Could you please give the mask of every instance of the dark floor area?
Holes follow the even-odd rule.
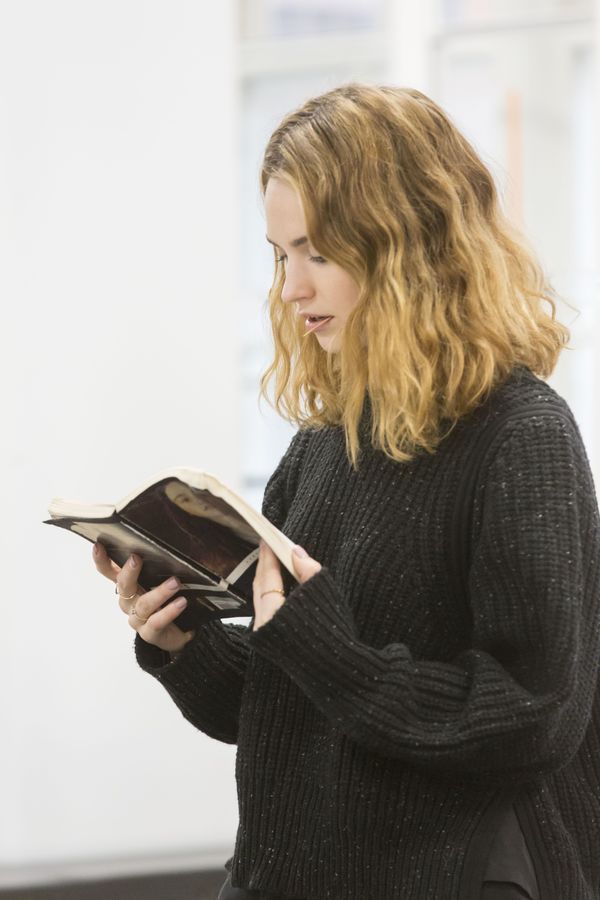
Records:
[[[0,890],[0,900],[216,900],[219,889],[228,874],[224,868],[217,870],[131,877],[91,882],[73,882],[66,884],[41,887]]]

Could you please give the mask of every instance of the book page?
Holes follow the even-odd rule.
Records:
[[[175,551],[181,553],[223,578],[227,578],[237,565],[257,547],[260,538],[244,519],[221,498],[216,497],[207,490],[193,488],[177,479],[170,478],[156,483],[128,503],[120,512],[122,518],[161,541]]]
[[[252,534],[256,534],[256,546],[261,538],[268,544],[290,574],[296,578],[292,555],[293,542],[264,516],[215,476],[207,472],[192,467],[178,466],[162,470],[119,501],[115,507],[117,514],[126,509],[132,502],[158,483],[170,480],[175,480],[195,491],[208,492],[216,501],[221,501],[225,505],[216,507],[231,518],[232,526],[243,539],[253,542]],[[61,501],[62,514],[71,514],[67,502]]]

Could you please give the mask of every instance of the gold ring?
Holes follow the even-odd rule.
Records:
[[[132,599],[137,596],[137,592],[129,596],[126,596],[120,593],[118,589],[118,584],[116,584],[115,587],[115,593],[119,595],[120,598],[127,601]]]
[[[285,592],[283,589],[277,588],[279,589],[271,589],[261,593],[261,599],[267,594],[272,592],[276,592],[281,594],[285,599]]]

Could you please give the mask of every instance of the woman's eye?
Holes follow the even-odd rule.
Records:
[[[320,256],[311,257],[313,256],[309,257],[310,262],[313,262],[320,264],[326,263],[326,259]],[[286,262],[287,256],[283,255],[275,258],[277,263],[281,263]]]

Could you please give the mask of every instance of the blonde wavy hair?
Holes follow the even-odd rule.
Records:
[[[478,405],[519,364],[547,378],[570,339],[569,329],[556,320],[556,295],[531,249],[501,211],[493,177],[469,143],[434,101],[416,89],[349,83],[309,100],[282,120],[267,144],[259,176],[263,199],[270,177],[284,179],[300,193],[309,240],[317,252],[345,269],[359,285],[359,299],[344,326],[339,353],[326,353],[314,338],[302,339],[303,325],[292,306],[280,299],[285,280],[283,265],[277,262],[268,300],[275,357],[260,379],[260,394],[288,421],[300,427],[344,426],[348,457],[355,468],[360,451],[359,428],[366,395],[371,400],[371,444],[396,461],[409,461],[420,447],[430,454],[461,418]],[[267,395],[267,385],[275,378],[275,405]]]

